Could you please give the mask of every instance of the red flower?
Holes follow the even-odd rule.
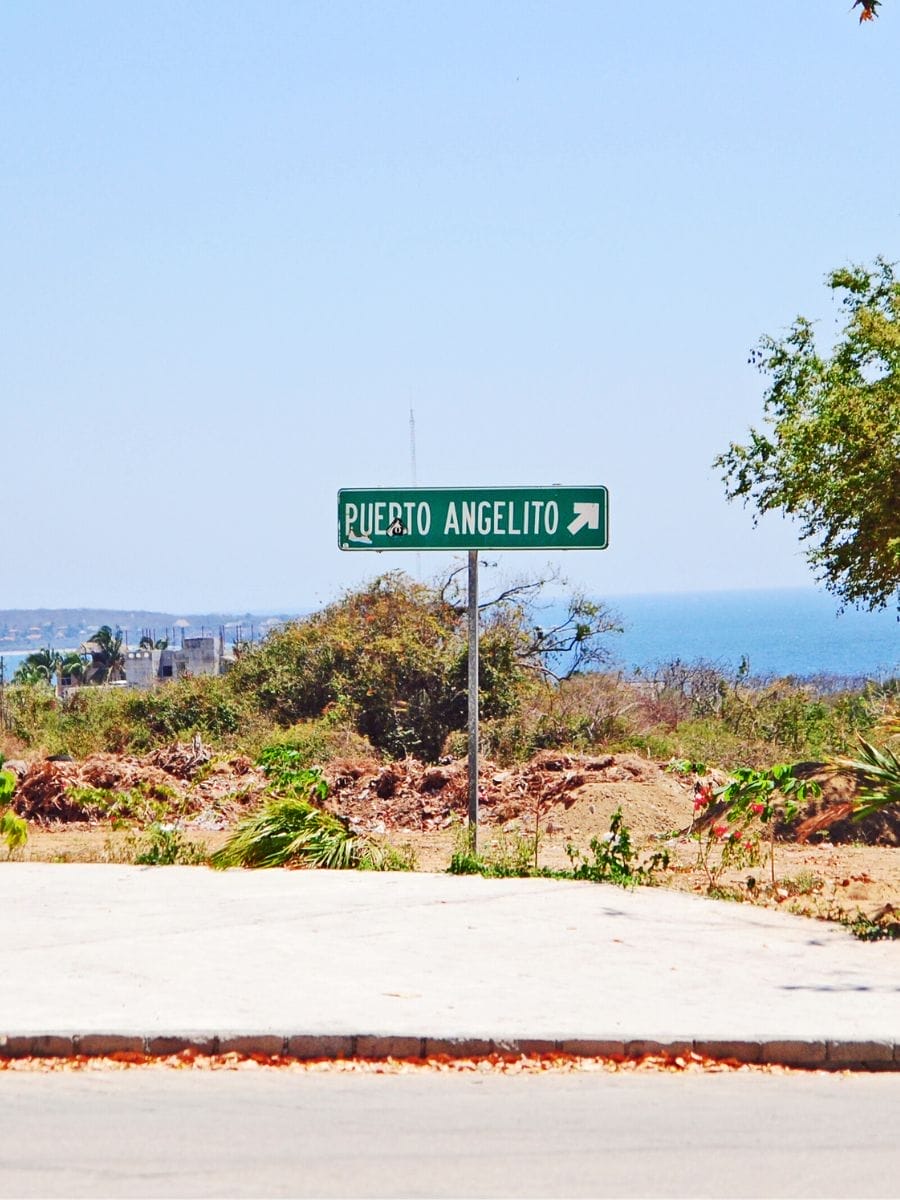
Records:
[[[751,804],[751,810],[754,814],[758,815],[762,814],[765,810],[765,804],[758,802],[754,802],[756,803]]]
[[[726,835],[728,831],[727,826],[723,825],[717,825],[713,827],[712,831],[715,836],[720,838]]]

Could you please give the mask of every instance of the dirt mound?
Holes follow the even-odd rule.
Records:
[[[856,780],[852,774],[837,772],[822,763],[803,763],[794,768],[797,775],[820,784],[821,794],[807,803],[793,829],[779,829],[779,836],[787,840],[802,842],[824,838],[834,844],[859,843],[869,845],[900,846],[900,810],[888,808],[857,820],[852,818],[858,791]]]

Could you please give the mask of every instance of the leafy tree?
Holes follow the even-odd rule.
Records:
[[[842,602],[881,609],[900,588],[900,288],[892,265],[879,257],[871,270],[858,266],[835,270],[827,278],[828,287],[841,295],[846,324],[829,354],[817,349],[812,321],[798,316],[785,338],[763,337],[750,359],[770,380],[763,405],[768,431],[751,430],[748,444],[735,444],[714,461],[722,469],[727,496],[753,503],[758,514],[778,510],[799,518],[802,539],[811,543],[805,554],[819,577]]]
[[[449,732],[465,727],[467,708],[467,646],[465,608],[451,578],[441,587],[426,586],[398,572],[385,575],[314,615],[273,632],[260,646],[245,648],[226,680],[243,695],[254,695],[260,708],[285,725],[326,714],[350,723],[376,746],[396,755],[413,753],[432,759],[438,755]],[[602,607],[576,600],[570,610],[576,615],[543,631],[533,623],[534,584],[511,587],[484,603],[480,647],[480,704],[484,718],[501,717],[513,712],[533,679],[561,668],[557,659],[568,651],[580,667],[602,658],[598,636],[615,626]]]

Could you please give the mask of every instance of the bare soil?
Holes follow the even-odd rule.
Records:
[[[481,777],[479,849],[484,855],[511,854],[537,836],[540,867],[568,868],[567,845],[587,853],[590,841],[607,833],[613,813],[619,808],[641,859],[666,849],[671,865],[656,876],[659,884],[697,893],[710,893],[821,917],[848,919],[860,913],[886,924],[900,922],[900,814],[886,812],[862,822],[852,822],[853,781],[825,774],[819,765],[809,764],[807,773],[822,783],[822,794],[792,827],[777,830],[774,886],[766,842],[762,859],[719,873],[716,849],[711,856],[711,872],[702,866],[693,803],[694,777],[682,777],[639,755],[583,756],[544,752],[520,767],[506,770],[485,762]],[[135,825],[165,811],[189,839],[212,849],[222,844],[238,819],[260,801],[266,779],[245,757],[217,760],[202,746],[176,745],[143,757],[96,755],[79,762],[11,763],[20,778],[14,805],[30,822],[29,842],[15,857],[33,861],[127,861],[136,835],[126,812],[113,817],[85,800],[77,789],[89,787],[127,796]],[[337,759],[323,768],[330,785],[328,806],[349,820],[353,828],[412,851],[419,870],[444,871],[463,832],[467,803],[466,767],[461,760],[430,766],[411,760],[390,763]],[[705,822],[717,820],[715,809],[701,814]],[[722,784],[726,776],[713,773],[713,783]]]

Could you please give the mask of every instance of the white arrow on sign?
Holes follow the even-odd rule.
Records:
[[[569,533],[574,535],[586,527],[591,530],[598,530],[600,525],[600,504],[595,502],[577,502],[572,505],[575,517],[567,526]]]

